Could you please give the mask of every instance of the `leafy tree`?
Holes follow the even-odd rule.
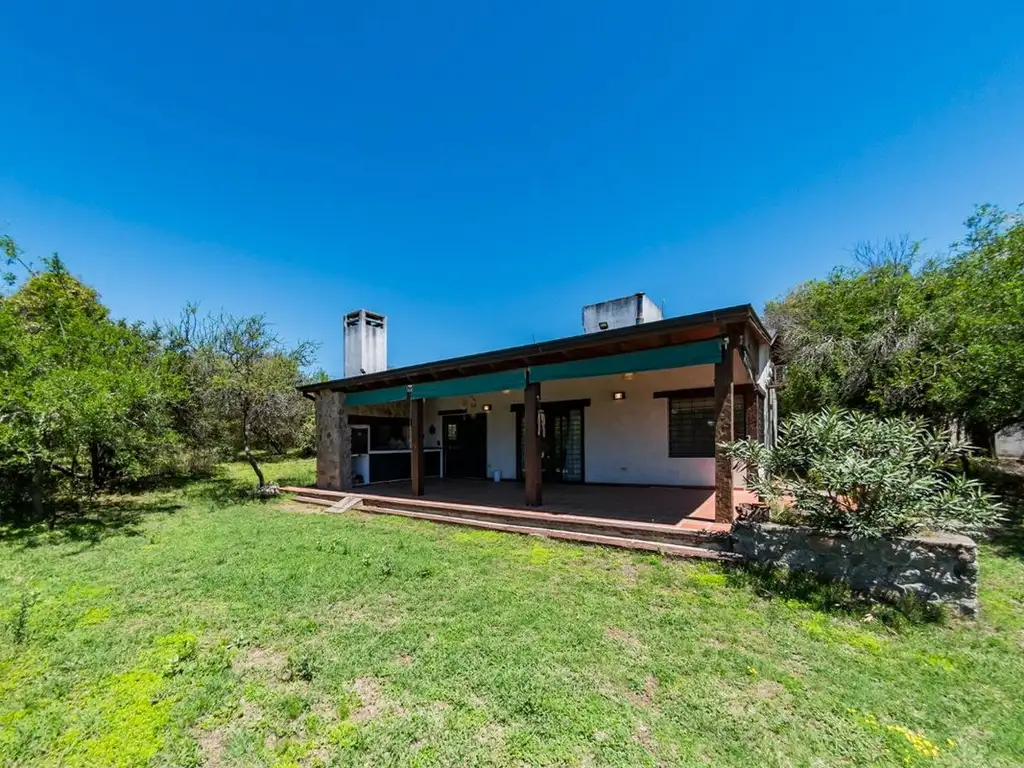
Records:
[[[825,280],[808,281],[791,290],[783,299],[767,303],[765,310],[766,321],[779,333],[782,357],[789,367],[782,405],[786,411],[816,410],[828,406],[872,409],[884,413],[925,412],[927,407],[919,381],[900,375],[909,361],[916,357],[926,331],[914,266],[918,259],[919,245],[905,239],[876,246],[860,245],[855,252],[857,266],[835,269]]]
[[[10,239],[3,243],[8,265],[19,265],[29,271],[27,278],[11,295],[0,297],[0,471],[4,475],[6,515],[19,517],[28,495],[36,517],[41,517],[49,504],[51,525],[56,521],[56,494],[62,491],[74,499],[96,490],[98,485],[114,476],[129,477],[147,472],[159,448],[173,439],[166,416],[166,401],[174,383],[162,364],[162,354],[156,339],[138,326],[112,320],[95,291],[72,276],[57,255],[43,261],[41,270],[33,270],[23,259]]]
[[[205,436],[243,454],[255,473],[259,489],[264,487],[265,479],[254,452],[261,446],[281,451],[298,443],[303,422],[309,415],[311,407],[294,388],[303,381],[302,369],[310,363],[316,346],[305,341],[292,348],[286,348],[263,315],[241,316],[223,315],[200,318],[196,306],[186,307],[178,326],[166,330],[169,348],[176,357],[175,364],[188,385],[188,396],[178,409],[179,423],[195,437]]]
[[[766,321],[780,333],[781,356],[788,365],[788,386],[783,390],[781,404],[786,413],[837,407],[866,409],[885,415],[906,414],[923,417],[940,426],[965,426],[979,445],[990,445],[996,431],[1024,420],[1024,219],[991,207],[981,207],[967,222],[968,236],[945,257],[922,262],[918,245],[905,239],[875,247],[859,247],[856,266],[834,270],[827,279],[806,282],[765,307]]]
[[[929,265],[922,274],[922,287],[926,297],[931,338],[918,363],[916,375],[930,382],[929,397],[934,408],[962,422],[979,445],[990,446],[997,431],[1024,421],[1024,217],[984,205],[967,221],[968,233],[964,241],[955,245],[949,260]]]

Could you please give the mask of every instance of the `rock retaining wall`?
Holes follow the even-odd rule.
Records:
[[[854,539],[842,534],[823,534],[803,528],[738,519],[733,526],[731,537],[733,551],[754,563],[812,572],[826,578],[845,582],[855,589],[887,594],[913,594],[928,602],[946,604],[965,616],[975,616],[978,610],[977,589],[977,546],[970,538],[957,535],[937,535]]]

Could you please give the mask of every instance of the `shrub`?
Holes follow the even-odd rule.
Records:
[[[952,471],[965,448],[954,446],[947,431],[932,432],[922,421],[905,418],[878,418],[858,411],[828,410],[818,413],[796,414],[787,419],[774,448],[748,439],[726,446],[731,456],[747,467],[747,484],[769,506],[777,520],[805,525],[819,530],[840,531],[855,536],[903,535],[932,530],[975,535],[998,519],[1002,507],[978,483]]]

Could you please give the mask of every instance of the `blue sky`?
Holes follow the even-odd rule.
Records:
[[[5,3],[0,61],[0,223],[34,256],[58,250],[74,271],[99,290],[116,315],[147,320],[173,317],[187,300],[236,313],[266,312],[284,338],[321,341],[320,360],[332,376],[341,371],[340,315],[363,306],[389,315],[392,366],[578,333],[582,304],[645,290],[672,315],[767,299],[846,260],[855,242],[909,233],[934,253],[945,249],[976,202],[1017,206],[1024,193],[1024,3],[702,3],[664,2],[232,3],[12,2]]]

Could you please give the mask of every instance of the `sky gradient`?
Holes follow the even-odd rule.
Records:
[[[5,5],[0,63],[0,224],[34,257],[58,250],[74,272],[99,290],[115,315],[145,320],[173,318],[188,300],[209,310],[267,314],[285,339],[321,342],[320,361],[330,375],[341,375],[341,314],[362,307],[389,315],[390,365],[402,365],[578,333],[582,304],[644,290],[673,315],[768,299],[849,259],[855,242],[909,234],[937,254],[961,233],[961,221],[982,201],[1015,208],[1024,196],[1024,3],[960,3],[733,3],[716,5],[662,2],[239,3],[94,3],[15,0]]]

